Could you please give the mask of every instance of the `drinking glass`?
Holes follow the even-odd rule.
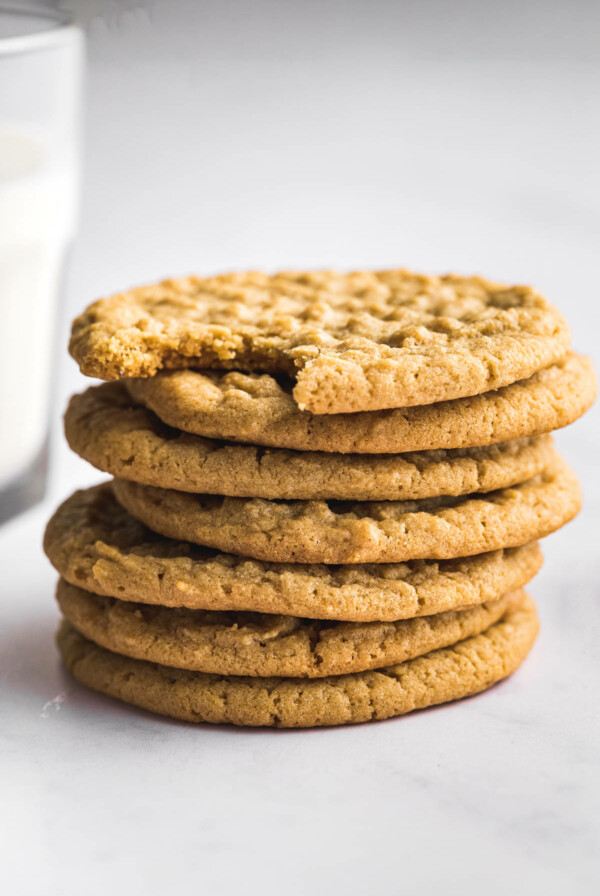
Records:
[[[78,199],[81,89],[83,54],[83,33],[66,17],[36,7],[7,7],[0,5],[0,523],[42,498],[46,484],[49,402],[53,377],[53,338],[57,304],[63,283],[66,258],[75,233]]]

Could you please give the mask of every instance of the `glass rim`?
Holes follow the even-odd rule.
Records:
[[[74,19],[70,14],[29,3],[25,6],[17,6],[9,3],[5,4],[0,2],[0,22],[4,16],[11,16],[26,21],[32,18],[36,18],[44,21],[38,28],[28,33],[11,35],[6,37],[0,36],[0,56],[16,53],[25,53],[47,48],[59,43],[66,37],[72,37],[81,33],[81,29],[76,25]]]

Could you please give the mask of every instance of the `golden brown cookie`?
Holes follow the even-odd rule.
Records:
[[[590,360],[570,352],[564,358],[526,380],[475,396],[416,407],[331,415],[316,415],[299,409],[292,396],[293,380],[266,374],[203,372],[188,369],[160,372],[154,377],[125,380],[128,391],[137,402],[145,405],[168,425],[202,436],[252,444],[292,449],[344,453],[394,453],[479,446],[537,435],[561,428],[573,422],[590,407],[596,396],[597,382]]]
[[[472,395],[506,386],[562,359],[568,346],[570,333],[562,316],[533,289],[523,286],[509,287],[474,277],[428,277],[401,270],[376,272],[360,271],[345,274],[328,271],[265,273],[257,272],[235,273],[209,278],[191,277],[134,289],[96,302],[74,321],[69,349],[84,373],[106,379],[153,375],[162,368],[235,368],[288,374],[295,380],[293,395],[299,407],[321,415],[420,405]]]
[[[523,597],[519,590],[473,608],[400,621],[360,623],[330,622],[256,613],[232,613],[147,606],[89,593],[60,579],[55,597],[64,616],[84,637],[116,653],[173,667],[221,675],[313,678],[352,673],[399,663],[482,632],[504,615],[508,607]]]
[[[60,628],[57,641],[67,669],[80,682],[97,691],[154,712],[190,722],[227,723],[238,725],[298,728],[356,723],[387,718],[478,693],[511,674],[521,664],[534,642],[538,629],[537,615],[532,600],[525,595],[521,602],[510,607],[502,618],[482,633],[468,638],[451,647],[438,649],[418,658],[378,670],[318,679],[233,677],[191,672],[125,657],[107,650],[86,639],[65,621]]]
[[[548,435],[479,448],[424,452],[400,455],[341,455],[319,452],[299,452],[229,444],[213,441],[166,427],[150,410],[134,405],[122,383],[104,383],[72,398],[65,416],[65,431],[68,443],[74,451],[98,468],[113,475],[144,484],[198,493],[276,499],[408,500],[444,495],[456,495],[497,489],[525,481],[541,472],[552,457],[552,438]]]
[[[296,501],[285,502],[197,495],[140,485],[119,478],[112,483],[118,500],[130,513],[150,528],[168,537],[183,539],[262,560],[297,563],[370,563],[399,562],[411,559],[446,559],[520,545],[547,535],[569,521],[581,507],[581,495],[577,478],[558,455],[540,476],[514,487],[472,496],[431,498],[421,501],[354,502]]]
[[[71,583],[92,592],[141,603],[206,610],[245,611],[358,622],[391,621],[470,607],[492,600],[527,583],[538,571],[543,560],[537,543],[461,559],[441,561],[412,561],[408,563],[335,566],[266,563],[234,556],[156,535],[128,514],[116,501],[108,484],[76,492],[61,505],[48,523],[44,540],[45,551],[58,572]]]

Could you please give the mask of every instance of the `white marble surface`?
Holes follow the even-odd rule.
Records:
[[[53,419],[82,380],[64,351],[68,319],[92,297],[137,281],[183,271],[266,265],[406,265],[431,270],[481,271],[500,279],[535,283],[568,314],[577,346],[600,361],[597,259],[600,207],[597,32],[599,7],[586,3],[515,4],[199,3],[125,4],[135,10],[91,26],[86,172],[81,237],[76,248],[60,330],[59,383]],[[113,892],[144,896],[180,890],[210,894],[333,893],[587,894],[598,892],[597,825],[600,812],[598,689],[600,682],[598,413],[592,412],[557,440],[583,480],[586,502],[580,518],[546,542],[546,566],[530,588],[539,603],[543,631],[527,663],[511,680],[467,702],[369,726],[308,732],[254,732],[191,726],[160,720],[86,692],[62,673],[52,640],[57,617],[52,597],[54,575],[39,549],[44,522],[59,498],[99,476],[69,454],[56,426],[51,491],[47,503],[0,530],[0,662],[2,710],[0,728],[0,880],[6,893],[64,896]]]

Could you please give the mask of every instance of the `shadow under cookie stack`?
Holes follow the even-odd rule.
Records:
[[[115,478],[67,498],[48,523],[44,549],[61,576],[56,595],[64,618],[57,639],[66,667],[76,679],[98,691],[148,710],[188,721],[256,726],[313,727],[382,719],[478,693],[511,674],[524,661],[539,628],[534,604],[523,590],[543,562],[537,540],[561,527],[579,511],[581,496],[576,478],[554,449],[550,432],[574,421],[595,399],[596,380],[588,360],[570,351],[568,329],[560,314],[530,287],[504,287],[478,278],[426,277],[403,271],[336,273],[319,271],[270,275],[255,272],[167,281],[104,299],[89,307],[74,323],[70,349],[84,373],[108,381],[72,398],[65,416],[66,439],[76,453]]]

